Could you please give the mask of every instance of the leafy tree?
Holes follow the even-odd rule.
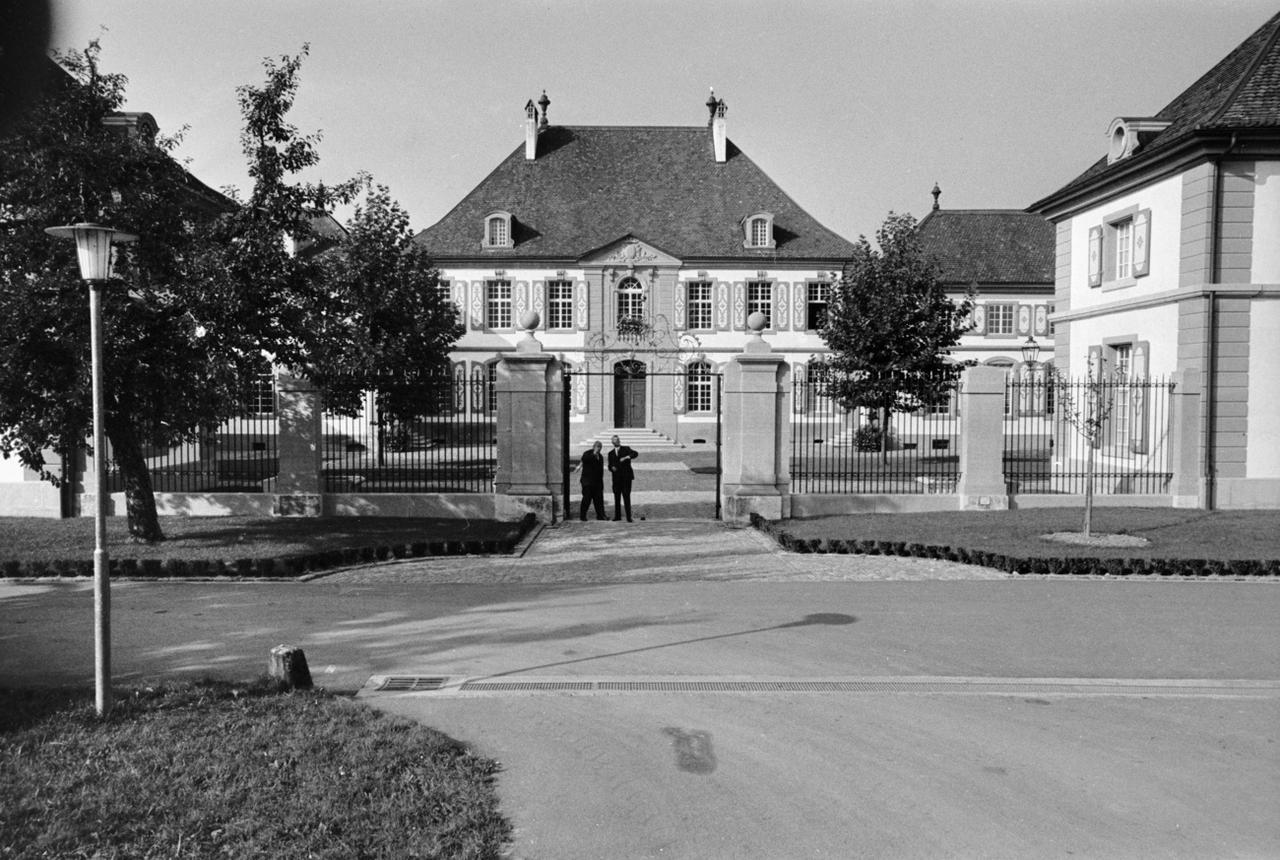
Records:
[[[119,114],[126,78],[99,72],[97,42],[81,53],[57,56],[67,73],[54,75],[56,85],[0,141],[0,219],[5,227],[0,249],[0,451],[45,474],[45,451],[74,452],[89,433],[91,407],[87,300],[71,244],[44,235],[44,226],[94,220],[140,235],[139,243],[120,249],[116,267],[119,283],[103,293],[106,430],[125,490],[130,533],[138,540],[162,540],[144,451],[189,442],[242,411],[247,386],[268,360],[320,377],[357,355],[372,308],[375,274],[362,280],[366,301],[354,301],[357,263],[333,272],[317,253],[294,253],[297,248],[315,247],[311,224],[332,203],[350,201],[366,181],[362,176],[332,187],[294,182],[295,174],[318,164],[317,136],[303,136],[286,120],[297,91],[301,55],[265,61],[265,82],[237,89],[244,125],[241,141],[254,187],[243,205],[204,189],[170,157],[179,139],[117,133],[102,122]],[[379,228],[390,229],[393,247],[405,230],[400,213],[384,218],[369,216],[356,227],[362,246],[373,244]],[[389,299],[411,308],[402,288]],[[390,212],[390,203],[365,207]],[[405,266],[421,272],[421,259]],[[439,312],[427,318],[446,325]]]
[[[103,291],[103,316],[106,411],[104,425],[124,481],[131,533],[149,541],[160,537],[142,446],[180,441],[187,425],[211,414],[195,395],[224,373],[201,358],[180,276],[188,260],[203,254],[201,230],[222,205],[216,195],[201,193],[169,155],[179,138],[157,138],[104,124],[104,118],[117,117],[124,98],[125,77],[99,72],[97,42],[81,53],[58,55],[65,73],[50,64],[47,92],[0,140],[0,200],[6,226],[0,248],[0,453],[17,455],[29,468],[44,471],[44,451],[75,452],[91,426],[89,327],[86,290],[79,278],[74,245],[46,236],[44,227],[82,221],[103,222],[141,235],[138,244],[118,256],[120,283]]]
[[[876,234],[876,248],[863,235],[831,296],[821,335],[831,351],[823,384],[826,393],[847,409],[866,408],[879,418],[878,448],[887,450],[891,413],[941,402],[948,398],[965,364],[949,362],[944,357],[970,327],[971,293],[958,303],[947,297],[934,263],[922,254],[914,217],[890,213]]]
[[[448,379],[448,353],[465,330],[454,303],[441,294],[439,274],[424,248],[413,242],[407,212],[392,198],[386,186],[376,185],[368,188],[336,250],[321,257],[319,263],[330,302],[318,324],[321,328],[319,343],[307,362],[331,412],[358,412],[365,389],[375,389],[379,413],[397,418],[415,417],[436,407],[433,383]],[[424,392],[433,402],[424,403],[413,391]]]
[[[1055,393],[1056,409],[1061,420],[1075,431],[1085,443],[1086,450],[1084,507],[1082,517],[1081,532],[1086,537],[1091,537],[1094,502],[1096,452],[1103,444],[1117,400],[1116,396],[1117,382],[1107,377],[1100,361],[1097,367],[1090,359],[1086,364],[1086,378],[1080,383],[1074,384],[1057,370],[1049,382]]]

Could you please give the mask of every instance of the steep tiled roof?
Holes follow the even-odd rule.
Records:
[[[1053,195],[1055,197],[1113,173],[1128,169],[1144,161],[1154,160],[1177,144],[1199,134],[1262,129],[1280,130],[1280,13],[1278,13],[1158,113],[1155,118],[1171,123],[1164,130],[1143,141],[1143,145],[1130,157],[1111,164],[1104,157]]]
[[[944,282],[963,285],[978,284],[1037,284],[1052,285],[1054,281],[1055,238],[1053,225],[1043,217],[1016,210],[956,210],[938,209],[930,212],[917,227],[923,251],[940,266]]]
[[[549,126],[539,135],[537,160],[527,161],[522,144],[441,220],[415,237],[438,259],[479,256],[484,217],[498,210],[512,214],[514,249],[483,251],[484,258],[540,258],[577,259],[629,234],[681,259],[842,260],[850,256],[854,246],[808,215],[742,152],[729,142],[725,163],[715,163],[711,133],[706,127],[585,127]],[[741,219],[761,212],[774,214],[776,249],[744,250]]]

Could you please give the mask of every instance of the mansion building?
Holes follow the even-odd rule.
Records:
[[[748,339],[747,318],[758,311],[767,319],[763,335],[800,378],[822,361],[827,349],[819,333],[830,292],[855,247],[806,212],[726,137],[726,103],[711,94],[706,127],[560,126],[548,122],[546,93],[525,107],[525,140],[441,220],[414,238],[428,250],[441,273],[442,287],[459,309],[467,330],[452,352],[455,378],[470,380],[480,392],[495,378],[498,361],[524,337],[525,324],[537,314],[537,338],[573,372],[570,393],[574,440],[620,428],[642,428],[682,445],[714,435],[718,373]],[[1013,366],[1027,337],[1036,336],[1048,356],[1052,349],[1048,319],[1053,299],[1053,232],[1046,220],[1017,211],[943,211],[935,197],[934,211],[921,222],[922,238],[957,297],[972,286],[982,294],[973,329],[954,357]],[[471,411],[491,411],[493,397],[472,396]]]

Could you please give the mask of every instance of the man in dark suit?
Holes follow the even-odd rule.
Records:
[[[582,498],[580,508],[580,519],[586,522],[588,509],[593,504],[597,520],[605,520],[603,489],[604,458],[601,452],[602,446],[601,442],[595,441],[591,449],[583,453],[580,464],[580,480],[582,487]]]
[[[608,466],[612,476],[612,485],[614,497],[614,521],[619,521],[624,507],[627,521],[632,522],[631,502],[630,495],[634,474],[631,462],[638,457],[637,452],[627,446],[621,445],[619,437],[615,435],[611,438],[612,448],[608,455]]]

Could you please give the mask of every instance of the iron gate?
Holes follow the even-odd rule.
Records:
[[[562,403],[562,422],[563,448],[562,467],[563,481],[562,488],[565,517],[570,517],[572,458],[570,452],[570,428],[571,424],[573,380],[578,377],[610,378],[619,383],[613,406],[615,427],[619,413],[617,400],[618,390],[623,391],[629,400],[636,396],[636,381],[652,378],[678,378],[688,380],[689,374],[678,372],[650,372],[640,366],[631,373],[619,373],[617,369],[613,371],[565,371],[564,376],[564,387]],[[721,488],[721,478],[723,470],[722,451],[722,412],[723,374],[715,371],[701,375],[710,379],[715,420],[715,519],[719,521],[722,517]]]

